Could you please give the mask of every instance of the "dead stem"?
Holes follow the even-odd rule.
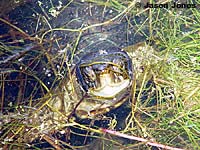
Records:
[[[149,141],[149,140],[143,138],[132,136],[125,134],[115,131],[107,129],[103,129],[103,127],[101,130],[102,132],[111,134],[117,136],[129,139],[138,141],[143,142],[145,142],[143,143],[149,145],[154,146],[160,148],[166,149],[169,150],[184,150],[179,148],[174,148],[169,146],[157,143]]]
[[[49,135],[43,134],[45,135],[40,136],[45,140],[57,150],[62,150],[62,148],[57,144],[56,139],[52,139],[54,138],[47,136]]]

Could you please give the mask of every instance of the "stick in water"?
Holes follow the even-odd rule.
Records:
[[[128,135],[115,131],[107,129],[101,128],[101,132],[102,130],[103,132],[115,135],[121,137],[133,140],[144,142],[149,145],[165,149],[170,150],[184,150],[179,148],[174,148],[169,146],[157,143],[148,141],[147,139],[142,138]]]

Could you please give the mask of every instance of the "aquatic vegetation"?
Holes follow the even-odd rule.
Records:
[[[27,148],[36,149],[44,147],[52,147],[56,149],[70,148],[75,149],[99,148],[112,149],[150,149],[152,145],[147,143],[159,143],[166,146],[187,149],[198,149],[200,144],[200,81],[199,72],[200,55],[199,51],[200,47],[200,13],[198,8],[171,8],[172,0],[156,3],[170,6],[166,8],[144,8],[145,2],[137,3],[133,1],[110,0],[58,1],[50,0],[45,2],[36,0],[37,3],[26,2],[12,11],[3,11],[10,15],[0,17],[0,42],[0,105],[1,109],[0,122],[0,145],[5,149]],[[79,68],[82,76],[77,75],[82,81],[77,81],[76,69],[81,53],[85,53],[86,49],[96,49],[93,45],[99,39],[108,41],[128,54],[128,57],[121,53],[116,58],[130,58],[133,66],[133,76],[128,73],[129,67],[127,61],[103,59],[103,70],[100,74],[103,80],[97,82],[91,82],[98,73],[94,66],[100,67],[100,58],[95,65],[87,61],[91,59],[86,57],[83,63],[79,63]],[[101,112],[97,107],[93,108],[87,96],[83,94],[85,89],[102,100],[102,93],[114,96],[99,86],[111,74],[117,79],[123,80],[130,94],[128,99],[116,104],[113,99],[106,103],[114,109],[105,109]],[[79,104],[88,114],[97,109],[96,114],[88,119],[81,119],[86,116],[76,112]],[[142,137],[143,142],[118,138],[118,136],[132,137]],[[199,4],[198,0],[186,2],[189,4]],[[80,91],[80,83],[84,85]],[[111,137],[108,133],[115,133]],[[102,54],[106,53],[97,49]],[[118,87],[124,87],[123,83]],[[122,77],[117,78],[117,74]]]

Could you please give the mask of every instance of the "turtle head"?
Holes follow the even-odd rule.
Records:
[[[132,63],[130,58],[126,52],[121,49],[117,47],[111,47],[108,49],[103,49],[98,51],[92,51],[83,56],[80,61],[77,65],[76,70],[76,76],[79,83],[84,92],[87,92],[88,96],[95,102],[96,105],[99,102],[98,108],[95,107],[91,108],[90,113],[94,110],[112,107],[116,107],[123,101],[127,98],[130,92],[130,88],[132,84],[133,76]]]

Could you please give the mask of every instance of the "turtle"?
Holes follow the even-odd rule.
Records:
[[[134,28],[127,30],[127,22],[123,21],[117,20],[106,25],[97,25],[105,22],[115,16],[118,13],[113,13],[112,9],[108,9],[104,10],[104,8],[96,5],[92,5],[89,7],[80,3],[81,7],[67,7],[52,23],[52,27],[59,29],[49,33],[56,37],[61,39],[59,45],[64,45],[65,53],[67,56],[65,61],[67,70],[63,81],[62,82],[62,86],[56,87],[52,93],[56,93],[49,102],[51,108],[55,108],[54,113],[55,120],[61,117],[60,113],[70,117],[73,113],[77,117],[82,119],[89,118],[95,118],[96,116],[104,114],[120,106],[127,100],[131,98],[131,93],[133,81],[135,77],[135,71],[132,64],[132,60],[128,53],[122,48],[138,41],[131,36],[126,40],[127,32],[132,35]],[[60,27],[71,29],[80,29],[79,32],[75,32],[59,30]],[[86,15],[90,10],[92,8],[92,15]],[[59,49],[56,46],[52,49]],[[105,16],[101,16],[103,11]],[[73,16],[74,14],[78,14],[78,16]],[[71,16],[68,18],[64,17],[66,16]],[[77,19],[71,19],[77,17]],[[48,37],[48,34],[44,35]],[[141,40],[140,37],[137,38]]]
[[[73,61],[74,63],[71,70],[72,81],[69,83],[73,83],[74,93],[69,97],[67,99],[67,95],[69,96],[69,90],[64,92],[63,98],[59,97],[59,96],[52,100],[51,103],[52,107],[58,108],[58,105],[66,103],[64,106],[68,105],[69,102],[74,112],[79,118],[94,118],[96,115],[103,114],[115,108],[120,106],[124,102],[131,96],[131,92],[132,82],[134,77],[134,73],[131,59],[127,53],[122,49],[113,44],[112,41],[105,39],[96,40],[96,41],[88,46],[80,50],[76,55]],[[69,107],[66,107],[61,109],[63,110]],[[73,99],[73,102],[69,101]],[[64,110],[67,112],[68,110]]]

